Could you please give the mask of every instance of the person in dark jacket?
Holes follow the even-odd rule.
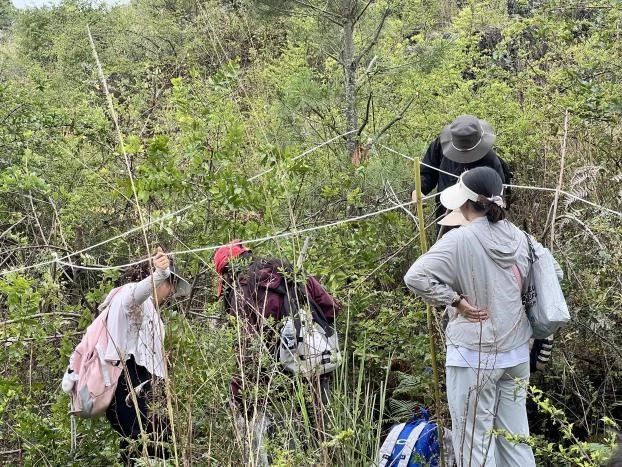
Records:
[[[464,172],[473,168],[485,166],[494,169],[499,175],[503,183],[507,183],[505,172],[501,160],[493,148],[496,137],[490,124],[471,115],[461,115],[443,129],[440,134],[429,146],[422,161],[421,172],[421,191],[423,195],[427,195],[435,189],[440,192],[456,183],[458,177]],[[446,210],[437,198],[436,218],[440,217],[445,214]],[[416,201],[416,189],[413,193],[413,201]]]
[[[260,419],[257,423],[264,424],[265,413],[257,415],[262,410],[257,406],[265,404],[255,398],[253,386],[260,386],[271,391],[272,399],[288,398],[287,391],[276,389],[274,382],[270,382],[274,375],[269,369],[270,363],[261,363],[261,356],[276,357],[280,340],[279,325],[285,315],[284,302],[288,297],[282,292],[292,286],[291,282],[285,279],[293,269],[286,261],[280,259],[255,257],[239,240],[235,240],[216,251],[214,258],[215,268],[219,277],[218,294],[223,300],[226,313],[238,318],[239,334],[236,352],[239,370],[237,375],[232,378],[231,385],[232,400],[238,414],[245,414],[250,419]],[[309,300],[315,302],[319,312],[328,323],[332,325],[339,311],[339,305],[314,276],[309,276],[305,282],[304,291]],[[332,373],[325,373],[312,381],[316,424],[323,424],[323,410],[328,401]],[[261,465],[267,463],[267,455],[261,453],[262,449],[253,447],[253,452],[259,452],[259,458],[255,460]],[[278,414],[266,414],[270,417]],[[324,431],[320,425],[319,431]]]

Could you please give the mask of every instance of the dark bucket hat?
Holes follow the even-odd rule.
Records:
[[[490,124],[471,115],[461,115],[443,129],[440,135],[440,141],[442,148],[443,155],[454,162],[463,163],[472,163],[480,159],[489,152],[495,141],[495,134]]]

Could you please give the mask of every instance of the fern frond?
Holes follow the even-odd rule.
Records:
[[[566,197],[564,205],[567,210],[577,199],[586,199],[591,191],[595,189],[595,183],[598,178],[601,171],[604,170],[602,166],[590,165],[580,167],[575,170],[571,179],[569,189],[567,190],[572,196]]]
[[[395,399],[389,399],[389,409],[390,417],[395,420],[405,420],[411,418],[414,412],[417,408],[419,404],[415,401],[411,401]]]

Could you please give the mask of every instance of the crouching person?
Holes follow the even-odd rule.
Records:
[[[238,372],[231,382],[232,397],[238,418],[244,417],[245,431],[253,431],[252,456],[256,465],[267,465],[271,462],[264,447],[265,434],[276,435],[267,425],[278,426],[281,435],[287,436],[290,450],[296,445],[294,433],[301,425],[287,427],[300,409],[295,402],[301,402],[300,383],[311,391],[313,401],[312,422],[316,441],[324,431],[324,416],[329,399],[332,372],[338,364],[339,354],[334,320],[339,310],[337,302],[312,275],[302,281],[294,276],[293,268],[285,260],[257,258],[237,240],[219,248],[214,257],[215,266],[219,277],[218,295],[223,299],[226,312],[236,318],[238,333],[236,352],[238,363]]]
[[[63,379],[62,387],[72,398],[72,414],[85,418],[93,418],[105,415],[114,430],[121,434],[121,457],[124,465],[132,465],[132,459],[145,455],[163,458],[169,456],[165,445],[169,437],[164,390],[164,380],[167,376],[166,362],[163,351],[164,327],[158,308],[169,298],[187,296],[190,292],[190,284],[173,272],[170,260],[159,247],[156,255],[149,261],[128,268],[100,306],[100,313],[87,330],[81,342],[71,356],[69,367]],[[151,273],[151,263],[155,269]]]

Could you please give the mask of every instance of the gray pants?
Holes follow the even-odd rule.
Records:
[[[506,369],[480,370],[460,367],[447,367],[446,372],[448,401],[452,420],[452,439],[458,467],[535,467],[535,461],[531,447],[526,444],[509,442],[501,435],[495,435],[492,430],[506,432],[512,435],[529,436],[529,430],[526,409],[526,387],[529,377],[529,363],[525,363]]]

